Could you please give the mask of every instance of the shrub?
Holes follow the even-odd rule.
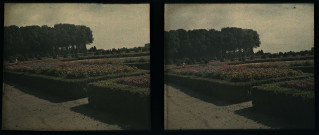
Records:
[[[292,67],[292,69],[297,70],[299,70],[305,73],[314,73],[314,67],[312,66],[298,66],[296,67]]]
[[[303,82],[305,81],[309,81],[309,79],[301,80],[296,80],[288,82],[278,82],[269,84],[265,84],[260,86],[255,86],[251,92],[252,94],[252,100],[253,106],[258,112],[269,114],[279,119],[284,119],[293,123],[298,124],[297,128],[305,127],[308,128],[314,126],[315,98],[314,94],[314,90],[307,90],[299,89],[305,87],[300,87],[296,88],[295,86],[291,86],[291,82],[295,83],[299,81]],[[308,87],[314,87],[310,84]],[[287,86],[291,87],[293,88],[287,88]]]
[[[172,83],[191,89],[195,90],[197,92],[212,96],[213,97],[222,99],[233,102],[244,101],[250,100],[249,99],[249,91],[251,90],[252,86],[274,82],[281,81],[299,79],[306,78],[312,75],[310,74],[303,74],[298,76],[288,77],[283,77],[273,78],[261,80],[257,80],[246,82],[233,82],[224,80],[207,78],[208,77],[204,77],[193,75],[186,75],[174,74],[168,73],[167,75],[166,73],[166,78],[165,82],[168,83]]]
[[[198,57],[196,57],[195,60],[197,62],[202,62],[202,59]]]
[[[86,97],[86,93],[84,90],[86,87],[87,83],[101,80],[105,79],[116,78],[127,76],[132,76],[141,75],[149,72],[150,71],[142,70],[137,70],[139,71],[128,73],[119,73],[101,76],[85,78],[75,79],[67,79],[59,77],[50,76],[32,73],[14,72],[5,71],[4,74],[4,80],[6,81],[18,83],[31,87],[36,88],[44,92],[52,93],[52,94],[68,98],[79,98]]]
[[[247,88],[246,86],[241,86],[229,85],[227,82],[219,80],[208,79],[194,76],[178,75],[171,74],[167,74],[165,79],[166,83],[171,83],[179,85],[188,89],[192,89],[199,93],[223,100],[225,100],[231,102],[237,102],[248,101],[249,99]]]
[[[168,63],[165,64],[174,64],[174,60],[170,59],[166,60],[168,61],[164,61]]]
[[[150,124],[150,89],[146,87],[138,87],[130,85],[122,84],[117,82],[118,79],[110,79],[96,82],[88,83],[88,96],[89,104],[101,110],[122,115],[124,117],[129,117],[141,122]]]
[[[183,63],[182,60],[178,59],[175,59],[174,62],[177,66],[179,66]]]
[[[246,57],[244,55],[242,58],[242,62],[245,62],[246,61]]]
[[[268,57],[266,55],[261,55],[263,56],[260,58],[265,59]]]
[[[184,62],[189,65],[194,64],[193,60],[188,58],[186,58],[185,57]]]
[[[10,63],[12,63],[16,62],[16,57],[10,56],[8,59]]]
[[[66,58],[60,60],[62,61],[72,61],[77,60],[92,59],[110,58],[126,57],[134,57],[145,56],[149,56],[149,52],[142,52],[138,53],[134,53],[122,54],[117,54],[101,55],[96,55],[96,54],[92,56],[84,56],[77,58]]]
[[[126,59],[125,58],[124,63],[133,63],[135,61],[132,59]]]
[[[147,61],[143,58],[139,58],[138,61],[139,62],[145,62]]]
[[[220,62],[224,62],[226,60],[224,58],[220,58]]]
[[[207,58],[202,58],[200,63],[203,64],[208,64],[209,63],[209,59]]]
[[[148,62],[145,62],[141,63],[130,63],[124,64],[130,67],[134,67],[140,69],[149,70],[150,68],[150,63]]]

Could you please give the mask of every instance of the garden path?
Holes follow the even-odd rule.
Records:
[[[88,116],[80,112],[79,106],[87,112],[90,112],[89,108],[84,108],[80,106],[86,106],[88,102],[87,98],[85,98],[57,103],[48,101],[26,93],[20,90],[14,86],[3,83],[3,87],[2,122],[2,129],[5,130],[51,130],[49,131],[56,130],[60,131],[71,130],[119,130],[123,128],[123,126],[112,121],[109,123],[100,121]],[[99,115],[108,115],[104,113]]]
[[[165,99],[164,97],[165,105],[165,124],[164,128],[167,129],[179,130],[180,129],[269,129],[270,127],[238,114],[239,111],[252,107],[252,103],[251,101],[235,104],[230,104],[217,100],[207,102],[206,100],[201,100],[201,98],[195,98],[199,96],[189,91],[185,92],[185,89],[181,90],[179,87],[165,84]]]

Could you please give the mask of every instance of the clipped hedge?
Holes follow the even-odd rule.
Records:
[[[312,74],[307,74],[305,73],[299,76],[289,77],[282,77],[262,80],[258,80],[246,82],[232,82],[224,80],[212,79],[194,76],[177,75],[175,74],[167,73],[165,78],[165,82],[169,83],[173,83],[187,88],[195,90],[197,92],[217,98],[228,101],[233,102],[239,102],[246,101],[250,100],[250,92],[252,87],[257,85],[274,82],[288,80],[300,79],[309,77]]]
[[[301,124],[302,127],[310,127],[314,126],[315,114],[315,96],[314,91],[299,90],[294,88],[289,88],[281,87],[279,82],[275,83],[266,84],[259,86],[254,86],[252,92],[252,100],[253,106],[257,111],[275,116],[281,119],[285,119],[297,123]]]
[[[300,70],[305,73],[314,73],[314,66],[295,66],[297,67],[292,67],[292,69],[296,70]]]
[[[136,63],[127,63],[123,64],[125,65],[133,67],[137,67],[139,69],[150,70],[150,62],[138,62]]]
[[[148,123],[150,122],[150,89],[148,88],[138,87],[124,84],[116,83],[117,79],[113,79],[95,82],[89,83],[88,86],[88,92],[87,90],[88,96],[89,104],[101,110],[118,114],[122,114],[122,115]]]
[[[59,60],[64,61],[72,61],[77,60],[92,59],[110,58],[114,58],[127,57],[135,57],[144,56],[148,56],[151,54],[148,52],[142,52],[140,53],[134,53],[118,54],[102,55],[87,56],[83,56],[78,58],[64,58]]]
[[[146,70],[137,70],[136,72],[124,73],[113,74],[102,76],[93,77],[77,79],[68,79],[57,77],[29,73],[19,72],[13,72],[5,71],[4,74],[4,80],[6,81],[18,83],[29,87],[35,88],[42,91],[61,97],[74,99],[86,97],[86,91],[87,83],[95,81],[103,80],[113,78],[128,76],[131,76],[144,74],[150,72]]]
[[[247,60],[244,62],[240,61],[227,63],[229,64],[227,65],[236,65],[240,64],[255,63],[270,62],[284,61],[288,61],[303,60],[313,60],[314,58],[314,57],[312,54],[311,56],[295,57],[290,57],[274,58],[261,59],[251,60]]]

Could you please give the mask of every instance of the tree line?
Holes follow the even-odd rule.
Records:
[[[270,53],[264,53],[263,50],[261,50],[257,51],[254,55],[257,57],[261,57],[262,59],[271,58],[278,58],[287,57],[291,57],[308,56],[306,55],[311,56],[315,55],[314,54],[314,47],[313,47],[309,50],[304,50],[295,52],[293,51],[286,52]]]
[[[104,49],[98,49],[94,46],[88,49],[88,52],[92,52],[96,55],[105,55],[114,54],[129,53],[134,52],[136,53],[141,52],[145,52],[150,51],[150,43],[148,43],[143,46],[128,48],[124,47],[120,48]]]
[[[93,43],[94,38],[93,37],[91,29],[88,27],[83,25],[65,24],[55,24],[53,28],[46,25],[40,26],[36,25],[19,27],[14,25],[4,27],[4,58],[7,59],[14,57],[24,60],[31,58],[51,57],[55,58],[59,55],[67,56],[71,54],[73,57],[77,57],[78,53],[87,53],[86,45]]]
[[[213,58],[218,59],[222,61],[225,59],[230,59],[232,60],[236,58],[240,60],[244,60],[246,56],[250,56],[254,54],[253,49],[260,46],[260,41],[259,36],[257,32],[251,29],[245,29],[232,27],[221,28],[221,32],[214,29],[210,29],[208,30],[204,29],[186,30],[182,29],[166,31],[164,33],[164,47],[165,63],[174,63],[174,61],[178,59],[193,58]]]

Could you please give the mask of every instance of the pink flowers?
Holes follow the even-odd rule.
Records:
[[[279,68],[288,67],[289,65],[288,63],[276,62],[268,62],[264,63],[252,64],[244,65],[250,68]]]
[[[212,66],[195,67],[191,67],[181,68],[170,69],[170,72],[177,73],[175,74],[189,75],[193,75],[210,78],[234,81],[244,81],[259,80],[273,78],[278,77],[293,76],[301,74],[302,72],[287,68],[275,68],[273,67],[277,67],[271,64],[270,65],[266,65],[259,67],[253,66],[253,67],[245,65],[242,66],[236,65]]]
[[[314,78],[306,78],[308,79],[300,80],[287,81],[280,84],[281,87],[292,88],[303,90],[314,90],[314,85],[315,87],[314,83],[314,81],[315,83]]]
[[[220,68],[219,72],[221,72],[221,76],[219,77],[226,79],[234,81],[240,81],[259,80],[273,78],[277,77],[292,76],[298,75],[302,73],[301,71],[297,71],[292,69],[271,68],[250,68],[242,66],[225,66]]]
[[[25,63],[9,64],[5,65],[6,70],[21,72],[27,72],[41,74],[53,76],[55,76],[67,78],[81,78],[99,76],[116,73],[124,72],[128,72],[132,71],[137,70],[137,68],[124,65],[114,65],[108,64],[104,65],[94,64],[86,64],[86,65],[74,62],[58,62],[60,63],[54,62],[28,62],[30,63]]]
[[[122,78],[118,80],[117,79],[117,83],[125,84],[130,85],[131,85],[139,87],[150,87],[150,76],[149,74],[145,74],[145,75],[138,76],[136,77],[132,77]]]

